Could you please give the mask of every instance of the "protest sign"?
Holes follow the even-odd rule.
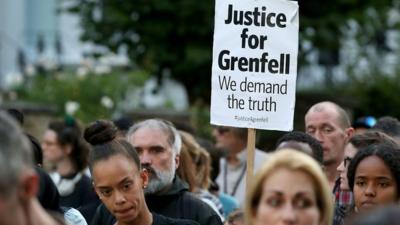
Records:
[[[211,123],[217,125],[287,131],[293,129],[293,123],[297,70],[298,38],[299,23],[297,2],[284,0],[216,0],[215,11],[215,21],[213,51],[212,78],[211,107]]]

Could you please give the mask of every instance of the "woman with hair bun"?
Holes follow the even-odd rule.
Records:
[[[84,171],[87,167],[89,148],[83,139],[82,136],[81,130],[76,121],[70,119],[63,121],[55,121],[50,123],[47,130],[45,132],[43,138],[42,146],[44,161],[52,165],[52,170],[49,174],[57,187],[60,197],[60,206],[67,207],[72,207],[80,210],[89,224],[95,210],[100,202],[93,189],[91,183],[91,179],[86,175]]]
[[[126,225],[132,225],[136,224],[147,225],[170,225],[174,224],[181,225],[194,225],[198,223],[188,220],[172,219],[150,212],[145,201],[144,190],[147,187],[149,178],[147,170],[142,170],[138,154],[135,150],[127,141],[120,139],[116,139],[117,129],[110,121],[96,121],[86,128],[84,133],[84,137],[93,147],[89,157],[89,168],[92,175],[94,189],[105,206],[113,215],[112,221],[107,221],[107,224]]]

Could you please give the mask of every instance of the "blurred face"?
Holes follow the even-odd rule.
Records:
[[[17,224],[19,219],[20,219],[21,215],[18,215],[17,210],[21,208],[19,204],[18,205],[19,201],[17,197],[17,193],[13,193],[12,195],[6,196],[0,196],[0,225],[15,224]]]
[[[142,166],[144,168],[148,171],[150,180],[148,186],[145,190],[145,194],[152,194],[160,192],[170,184],[171,184],[174,178],[176,170],[179,164],[179,155],[176,155],[168,142],[168,138],[161,130],[143,127],[137,130],[135,133],[130,136],[128,141],[134,146],[139,155]]]
[[[232,129],[232,128],[224,126],[217,126],[213,128],[213,133],[212,133],[216,143],[215,144],[216,147],[230,152],[238,152],[244,149],[245,145],[243,147],[243,141],[240,140],[235,134]]]
[[[338,167],[337,170],[340,174],[340,189],[343,190],[350,191],[350,188],[348,182],[347,175],[348,167],[351,161],[354,157],[357,152],[357,149],[350,143],[348,143],[345,148],[344,155],[344,159]]]
[[[290,225],[294,224],[299,225],[317,225],[321,224],[321,219],[320,210],[318,209],[315,190],[312,179],[309,175],[302,171],[298,171],[281,168],[273,172],[264,182],[260,201],[255,211],[254,220],[254,225]]]
[[[324,165],[330,165],[335,164],[337,165],[343,160],[344,148],[349,136],[347,130],[340,127],[337,112],[332,109],[327,109],[319,111],[315,110],[308,112],[305,118],[306,132],[318,140],[322,144],[324,155],[323,153]]]
[[[128,159],[127,157],[119,154],[112,156],[108,159],[96,162],[93,167],[93,179],[96,192],[109,211],[116,217],[118,223],[127,224],[129,223],[134,224],[137,219],[139,214],[145,212],[145,203],[143,187],[147,185],[147,173],[139,170],[133,161]]]
[[[43,156],[44,160],[48,161],[49,162],[56,163],[60,161],[66,156],[65,151],[63,151],[63,148],[59,143],[57,139],[57,133],[51,130],[47,130],[44,135],[42,144]]]
[[[11,184],[6,184],[9,186],[7,187],[12,189],[7,191],[6,190],[0,191],[0,225],[19,224],[32,224],[32,211],[28,208],[32,207],[32,200],[36,199],[36,195],[39,188],[39,177],[36,173],[33,168],[25,167],[19,173],[17,179],[18,179],[17,183]]]
[[[354,195],[356,208],[361,211],[369,209],[377,206],[378,205],[383,205],[397,202],[397,186],[396,181],[391,172],[389,168],[384,162],[383,160],[376,156],[369,156],[361,161],[358,165],[355,174],[355,178],[353,191]]]

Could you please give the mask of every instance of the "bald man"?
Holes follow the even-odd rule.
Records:
[[[344,155],[344,150],[345,146],[355,130],[351,126],[350,120],[345,110],[335,103],[326,101],[325,102],[321,102],[314,105],[309,109],[305,116],[305,128],[306,132],[318,140],[321,144],[323,148],[323,162],[325,170],[330,186],[333,191],[338,175],[336,168],[343,161]]]

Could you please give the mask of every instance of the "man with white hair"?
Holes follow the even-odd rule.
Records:
[[[175,177],[175,172],[179,164],[179,157],[181,146],[181,138],[179,134],[173,126],[173,125],[166,121],[158,120],[147,120],[134,126],[128,131],[127,138],[128,142],[132,144],[138,153],[142,167],[148,171],[150,180],[145,192],[147,194],[157,194],[162,193],[172,184]]]
[[[179,160],[181,145],[181,137],[173,125],[168,121],[157,119],[150,119],[135,124],[130,128],[127,134],[127,141],[132,144],[137,151],[143,168],[147,170],[149,174],[149,181],[148,185],[145,189],[146,201],[150,211],[169,217],[174,218],[187,219],[195,221],[202,225],[222,225],[220,218],[214,210],[190,193],[188,191],[187,185],[176,176],[176,170],[179,165]],[[97,211],[94,219],[91,225],[111,225],[115,223],[115,220],[102,204]]]
[[[0,112],[0,200],[0,225],[51,225],[64,224],[63,219],[56,219],[48,214],[41,206],[36,196],[39,186],[39,178],[34,169],[32,152],[28,140],[14,120],[3,112]]]

